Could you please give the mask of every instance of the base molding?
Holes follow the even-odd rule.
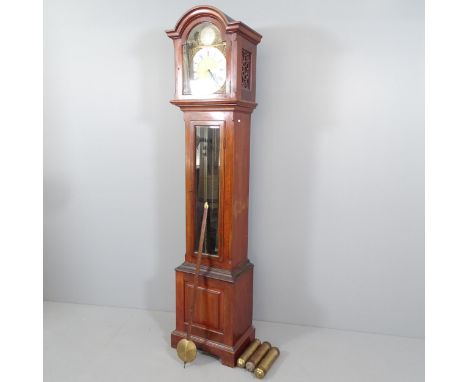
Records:
[[[219,280],[228,282],[233,283],[246,272],[255,266],[247,260],[247,261],[235,268],[231,270],[218,268],[214,267],[209,267],[202,265],[200,267],[200,276]],[[178,271],[191,274],[195,274],[196,264],[188,262],[183,263],[174,270]]]
[[[255,339],[255,329],[252,325],[239,339],[234,346],[229,346],[225,344],[200,337],[192,335],[191,340],[195,342],[197,349],[202,350],[215,356],[219,357],[223,365],[234,367],[238,358],[249,344]],[[179,341],[187,336],[187,333],[182,331],[174,330],[171,334],[171,347],[176,348]]]

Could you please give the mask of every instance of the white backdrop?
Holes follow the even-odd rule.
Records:
[[[254,289],[254,315],[256,319],[419,337],[424,336],[424,2],[420,0],[310,0],[283,2],[238,0],[212,2],[231,17],[244,21],[264,36],[258,49],[257,98],[259,105],[252,118],[249,256],[255,266]],[[46,300],[172,310],[175,306],[174,268],[182,262],[184,253],[184,137],[182,112],[168,102],[173,94],[173,46],[163,31],[173,27],[180,16],[197,2],[142,0],[45,0],[44,221],[44,296]]]

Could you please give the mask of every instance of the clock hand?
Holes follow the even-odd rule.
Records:
[[[211,77],[215,83],[219,86],[220,86],[218,82],[214,76],[210,69],[208,69],[208,71]]]

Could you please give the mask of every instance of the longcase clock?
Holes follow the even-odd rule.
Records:
[[[173,40],[175,53],[175,97],[171,102],[183,111],[185,124],[186,202],[186,246],[185,261],[176,268],[176,328],[171,335],[171,346],[176,347],[179,340],[186,337],[190,304],[192,296],[197,250],[204,203],[208,202],[209,206],[198,289],[191,338],[199,348],[220,358],[223,364],[233,367],[237,358],[255,337],[255,330],[252,324],[253,301],[252,297],[253,275],[253,265],[248,258],[248,219],[250,131],[251,114],[256,106],[255,100],[256,48],[262,36],[243,23],[232,19],[216,8],[209,6],[200,6],[191,9],[182,16],[173,30],[165,32]]]

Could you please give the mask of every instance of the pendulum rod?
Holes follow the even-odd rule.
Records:
[[[187,362],[192,362],[196,357],[197,351],[195,343],[190,339],[192,330],[194,310],[196,302],[198,285],[203,245],[206,226],[207,214],[209,206],[207,201],[204,205],[204,212],[202,222],[196,266],[194,277],[192,299],[189,312],[189,318],[187,336],[179,341],[177,345],[177,353],[179,357],[184,363],[184,369]]]
[[[192,298],[189,314],[189,321],[187,339],[190,340],[193,322],[193,314],[196,301],[198,284],[199,284],[199,277],[203,246],[206,227],[207,214],[209,205],[205,201],[204,207],[204,211],[203,215],[202,222],[199,246],[197,254],[197,259],[195,273],[194,278],[194,282]]]

